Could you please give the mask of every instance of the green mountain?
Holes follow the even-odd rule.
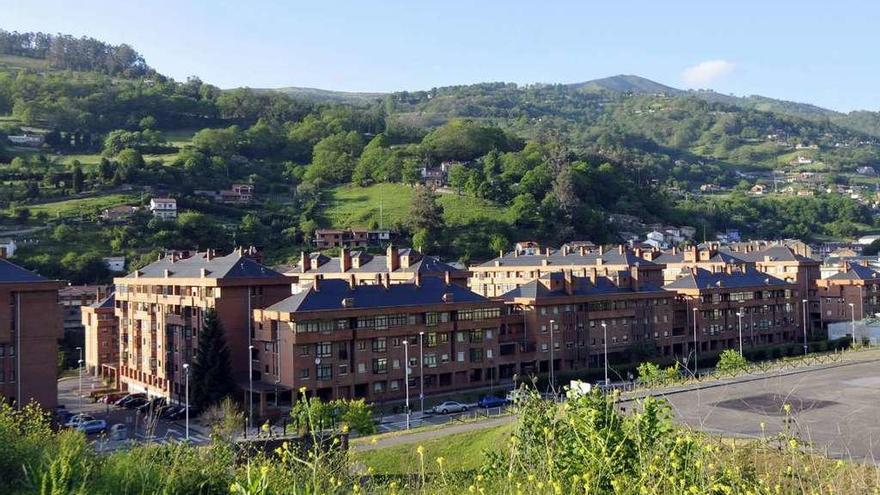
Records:
[[[263,89],[257,91],[276,91],[292,97],[306,99],[321,102],[326,102],[356,104],[365,104],[384,97],[385,93],[353,92],[349,92],[300,87],[282,87],[284,88]]]
[[[569,84],[568,86],[574,89],[585,91],[605,91],[617,93],[648,94],[654,94],[677,95],[684,91],[635,75],[617,75],[609,77],[597,79],[579,83]]]

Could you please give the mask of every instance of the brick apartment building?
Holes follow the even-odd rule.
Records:
[[[81,314],[82,324],[85,329],[85,366],[89,373],[99,376],[111,378],[116,378],[119,359],[119,336],[117,319],[115,315],[115,297],[113,293],[102,300],[90,305],[81,307]]]
[[[391,242],[391,233],[387,230],[378,230],[359,228],[351,228],[349,229],[319,229],[315,231],[314,243],[317,249],[326,249],[336,247],[361,248],[371,246],[380,246]]]
[[[880,272],[868,266],[866,261],[859,263],[844,261],[840,272],[816,281],[817,291],[821,309],[821,317],[823,322],[829,322],[848,321],[852,319],[861,320],[869,317],[873,317],[880,312]]]
[[[62,319],[61,308],[58,303],[58,291],[62,284],[42,277],[24,269],[4,259],[0,259],[0,298],[5,301],[0,312],[0,328],[8,329],[0,332],[0,397],[18,404],[26,404],[33,400],[49,411],[57,406],[57,364],[58,342],[62,334]]]
[[[381,285],[359,285],[353,276],[349,281],[334,279],[313,281],[313,286],[264,309],[254,311],[255,329],[255,361],[260,365],[254,376],[265,385],[258,390],[263,405],[272,385],[277,379],[281,387],[292,391],[305,387],[320,398],[355,397],[378,401],[404,398],[406,385],[404,340],[408,342],[411,397],[418,398],[419,360],[419,334],[423,331],[424,377],[425,394],[433,394],[474,387],[487,386],[497,382],[498,335],[503,304],[489,300],[453,283],[449,278],[422,277],[417,273],[411,282],[392,284],[386,274]]]
[[[445,278],[448,273],[453,282],[463,287],[467,287],[468,271],[460,270],[440,261],[437,257],[424,255],[415,249],[389,246],[384,256],[371,254],[360,250],[352,251],[346,248],[342,249],[339,257],[332,258],[320,253],[302,253],[299,264],[294,267],[284,271],[285,275],[295,278],[300,286],[308,288],[316,278],[349,280],[353,275],[358,285],[380,284],[386,275],[390,278],[391,283],[411,282],[417,274]]]
[[[120,381],[130,390],[145,391],[153,395],[179,398],[183,391],[184,378],[182,365],[193,361],[206,310],[215,309],[224,330],[227,344],[231,352],[233,372],[237,379],[246,382],[248,369],[248,349],[252,332],[251,310],[268,306],[289,296],[292,280],[248,258],[240,250],[224,256],[216,256],[211,250],[181,260],[175,255],[165,257],[124,277],[116,278],[115,314],[119,321]]]
[[[598,271],[595,266],[589,269],[548,273],[501,296],[507,307],[499,339],[500,378],[511,378],[514,373],[524,376],[534,373],[548,373],[552,347],[554,371],[561,372],[604,366],[605,333],[607,329],[609,362],[625,359],[630,352],[640,352],[637,348],[649,348],[664,356],[681,355],[682,336],[673,333],[673,307],[675,293],[663,290],[658,284],[643,280],[644,272],[634,266],[629,270]]]
[[[663,266],[644,258],[640,249],[631,250],[622,246],[612,250],[599,249],[591,252],[584,246],[574,249],[564,246],[560,249],[518,249],[481,264],[469,267],[471,274],[469,285],[472,291],[487,297],[499,297],[508,292],[550,273],[557,273],[566,270],[574,270],[576,274],[584,269],[596,268],[600,273],[624,271],[630,272],[635,267],[639,273],[639,279],[644,283],[663,286]]]
[[[66,285],[59,290],[58,302],[62,309],[63,319],[63,334],[62,347],[66,355],[66,367],[76,367],[79,354],[75,347],[84,347],[86,342],[85,329],[82,318],[82,309],[104,299],[112,291],[112,287],[105,285]]]
[[[688,336],[685,349],[688,354],[694,349],[694,328],[696,330],[700,353],[716,353],[728,348],[739,349],[739,317],[736,313],[742,313],[743,346],[758,346],[780,344],[788,342],[802,342],[803,328],[802,322],[803,314],[800,289],[796,283],[788,282],[751,268],[739,269],[729,267],[723,272],[711,272],[702,268],[693,268],[690,273],[663,287],[677,294],[673,334]]]

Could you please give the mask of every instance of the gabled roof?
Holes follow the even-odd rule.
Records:
[[[418,286],[413,283],[392,284],[387,287],[380,285],[358,285],[352,288],[347,281],[336,279],[320,280],[317,291],[311,287],[270,306],[265,310],[286,313],[302,311],[340,311],[346,309],[377,309],[433,305],[446,303],[443,296],[447,294],[451,296],[450,303],[473,302],[490,302],[488,299],[460,286],[454,284],[448,285],[439,278],[425,277]],[[343,300],[349,300],[344,307]]]
[[[202,269],[207,270],[206,277],[214,279],[245,278],[285,278],[283,275],[237,252],[234,252],[224,256],[213,256],[209,258],[205,253],[198,253],[191,257],[174,261],[169,257],[163,258],[140,269],[138,278],[165,278],[165,270],[168,270],[168,278],[200,278]],[[132,279],[136,277],[134,272],[123,277]]]
[[[638,292],[627,286],[621,287],[608,277],[598,277],[594,283],[587,277],[572,277],[573,289],[570,294],[562,287],[551,290],[546,283],[563,277],[563,273],[555,273],[540,279],[531,281],[502,295],[501,300],[511,301],[517,298],[536,299],[575,296],[582,296],[612,294],[645,293],[650,292],[663,292],[663,289],[655,285],[642,283]]]
[[[5,259],[0,259],[0,283],[16,283],[39,282],[49,281],[48,279],[19,266]]]
[[[817,261],[811,258],[797,254],[793,250],[786,246],[778,245],[774,245],[750,252],[743,252],[726,250],[729,254],[748,262],[764,262],[768,257],[770,261],[809,262],[817,263]]]
[[[402,262],[395,271],[407,273],[430,273],[439,274],[447,271],[453,273],[462,271],[441,261],[437,257],[424,255],[411,248],[400,248],[397,253],[401,256],[419,257],[415,260],[411,259],[409,267],[403,267]],[[356,273],[360,272],[371,273],[388,272],[387,255],[371,255],[361,251],[352,251],[351,256],[352,260],[359,256],[361,263],[359,267],[355,267],[353,263],[345,273]],[[340,257],[331,258],[319,253],[311,253],[311,260],[312,268],[304,272],[310,274],[333,273],[341,273]],[[321,262],[319,267],[317,261]]]
[[[91,308],[100,309],[107,309],[114,308],[115,304],[115,293],[111,292],[109,296],[108,296],[102,300],[90,305]]]
[[[880,280],[880,272],[869,267],[858,264],[851,264],[847,271],[837,273],[827,278],[830,280]]]
[[[522,254],[516,255],[512,252],[502,257],[498,257],[477,266],[482,267],[496,267],[496,262],[500,262],[500,266],[510,266],[514,267],[521,266],[548,266],[561,267],[595,265],[597,260],[601,259],[604,265],[625,265],[632,266],[638,264],[642,266],[649,266],[656,265],[656,263],[640,257],[628,249],[621,254],[618,250],[610,250],[603,253],[593,252],[586,253],[582,255],[578,250],[565,254],[560,250],[551,249],[549,254]],[[542,265],[546,259],[547,265]]]
[[[701,268],[697,268],[678,279],[664,286],[665,289],[673,290],[678,289],[701,289],[734,288],[780,287],[792,285],[783,280],[758,271],[752,268],[748,268],[744,271],[736,271],[732,273],[722,272],[711,272]]]

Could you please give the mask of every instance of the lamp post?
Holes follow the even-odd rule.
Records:
[[[554,371],[554,337],[553,339],[555,320],[551,319],[550,322],[550,369],[549,382],[550,390],[555,393],[554,380],[555,382]]]
[[[697,322],[698,308],[694,307],[696,308],[692,308],[693,314],[693,327],[694,349],[694,377],[697,378],[698,366],[698,353],[697,330]]]
[[[852,341],[854,348],[856,344],[855,322],[855,316],[854,303],[849,303],[851,310],[852,317],[851,322]]]
[[[409,430],[410,428],[410,412],[409,389],[409,378],[410,370],[408,354],[408,344],[409,344],[407,340],[403,340],[402,343],[404,347],[405,357],[404,369],[405,371],[405,381],[404,385],[405,389],[405,402],[406,424],[406,429]]]
[[[75,347],[79,352],[79,358],[77,362],[78,366],[79,395],[79,407],[81,411],[83,406],[83,401],[82,397],[83,393],[82,388],[82,378],[83,356],[83,347]],[[22,378],[18,377],[19,381]],[[20,348],[18,352],[21,352]]]
[[[253,352],[255,348],[252,344],[248,347],[249,351],[249,375],[248,402],[249,400],[248,409],[248,427],[251,428],[253,427]]]
[[[424,368],[423,347],[424,331],[419,331],[419,344],[420,366],[420,396],[419,394],[420,402],[420,413],[424,416]]]
[[[603,322],[601,325],[603,328],[603,336],[604,358],[604,382],[606,387],[609,385],[608,368],[607,338],[607,324]]]
[[[743,341],[742,324],[742,320],[743,314],[741,311],[736,313],[738,317],[739,342],[739,350],[741,357],[743,354]]]
[[[185,436],[187,443],[190,439],[189,418],[189,381],[190,377],[189,364],[185,363],[183,367],[185,374]]]
[[[806,356],[808,353],[807,328],[807,306],[808,300],[803,298],[802,302],[803,308],[803,334],[804,342],[803,340],[804,355]]]

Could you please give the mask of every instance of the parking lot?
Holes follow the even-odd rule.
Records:
[[[784,430],[786,425],[803,440],[813,442],[816,448],[833,457],[874,461],[880,459],[880,356],[873,351],[853,361],[834,367],[797,370],[784,376],[773,376],[666,395],[679,420],[697,429],[729,435],[759,438],[773,435]],[[790,414],[784,411],[784,404],[789,404]]]
[[[143,415],[132,409],[126,409],[107,404],[93,402],[88,396],[89,392],[100,387],[98,379],[84,374],[82,382],[83,397],[80,401],[79,390],[79,379],[75,377],[60,380],[58,385],[59,393],[59,404],[63,404],[67,410],[73,413],[84,412],[98,419],[104,419],[107,423],[108,429],[116,424],[126,424],[129,439],[162,443],[178,441],[185,438],[185,426],[184,421],[173,421],[157,420],[152,428],[148,428],[143,419]],[[207,434],[191,421],[190,440],[195,443],[205,443],[209,441]],[[126,442],[115,442],[100,435],[93,435],[97,442],[99,448],[113,449]]]

